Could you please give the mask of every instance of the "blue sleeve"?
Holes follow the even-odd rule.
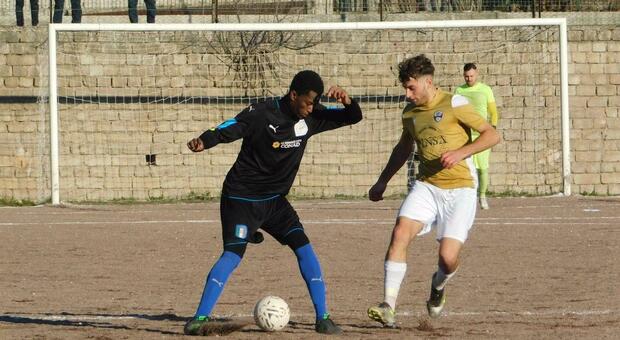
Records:
[[[216,127],[210,129],[201,134],[199,138],[201,139],[206,150],[213,147],[220,143],[229,143],[247,136],[250,132],[253,125],[252,122],[255,110],[252,111],[250,106],[233,118],[223,122]]]

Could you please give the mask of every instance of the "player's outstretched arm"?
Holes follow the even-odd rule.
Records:
[[[250,134],[252,130],[251,127],[256,125],[254,122],[256,118],[256,114],[257,110],[251,105],[245,109],[234,118],[225,121],[219,125],[204,132],[199,137],[191,139],[187,144],[188,148],[194,152],[200,152],[213,147],[221,143],[229,143],[245,137],[246,135]]]
[[[399,141],[394,148],[384,169],[376,182],[369,191],[369,199],[372,201],[378,201],[383,199],[383,194],[389,181],[405,163],[413,151],[413,140],[409,134],[404,130]]]
[[[329,130],[343,126],[342,122],[346,125],[355,124],[362,120],[362,114],[361,109],[355,100],[352,99],[345,90],[337,86],[331,86],[326,94],[327,97],[336,99],[340,103],[344,104],[344,109],[341,108],[337,109],[332,108],[328,109],[321,106],[312,112],[312,116],[318,120],[334,122],[340,124],[327,124],[320,127],[318,132]]]

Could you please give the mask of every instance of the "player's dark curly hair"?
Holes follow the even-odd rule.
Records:
[[[320,76],[316,72],[309,70],[304,70],[296,74],[293,79],[290,86],[290,90],[295,90],[298,95],[303,95],[313,91],[317,93],[317,98],[320,97],[324,90],[324,85],[322,80]]]
[[[430,59],[423,54],[417,56],[409,58],[403,61],[398,65],[399,73],[399,78],[400,82],[404,84],[406,82],[411,78],[417,79],[422,76],[428,75],[433,76],[435,69]]]

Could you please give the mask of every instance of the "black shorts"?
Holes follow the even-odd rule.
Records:
[[[231,197],[222,195],[220,203],[220,210],[222,226],[222,232],[224,247],[229,246],[242,245],[248,243],[257,243],[261,241],[256,239],[258,228],[262,229],[282,244],[287,244],[286,237],[295,232],[304,232],[303,227],[296,212],[285,197],[277,196],[260,200],[248,199],[236,197]]]

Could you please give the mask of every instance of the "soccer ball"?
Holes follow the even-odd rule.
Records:
[[[264,331],[278,331],[283,329],[288,324],[290,316],[290,311],[287,303],[282,298],[275,296],[266,296],[257,302],[254,309],[254,318],[257,325]]]

